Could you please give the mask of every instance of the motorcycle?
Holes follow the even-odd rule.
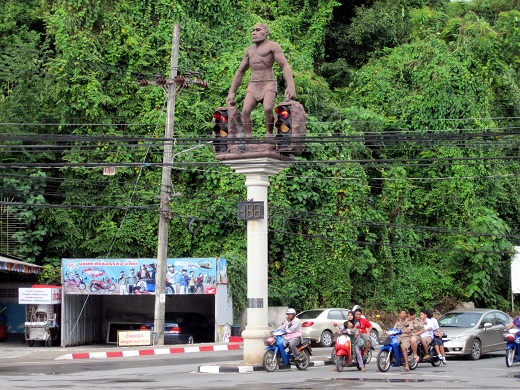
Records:
[[[291,353],[290,348],[286,348],[284,345],[284,336],[287,332],[282,329],[273,330],[272,335],[268,337],[263,341],[266,346],[266,351],[263,358],[263,366],[267,372],[272,372],[277,369],[280,365],[286,366],[295,365],[300,370],[306,370],[310,363],[310,357],[312,354],[311,343],[309,339],[304,339],[304,341],[298,345],[297,349],[299,360],[295,360]]]
[[[404,357],[401,350],[399,341],[397,336],[402,334],[403,331],[392,328],[385,332],[388,336],[385,340],[382,347],[381,347],[377,357],[377,369],[382,372],[387,372],[391,366],[398,367],[404,365]],[[419,364],[413,357],[413,353],[410,347],[407,352],[408,356],[409,366],[411,370],[415,370]]]
[[[111,278],[107,277],[104,281],[102,280],[92,280],[89,285],[89,287],[90,291],[94,293],[102,290],[106,290],[113,291],[116,289],[116,285],[113,282]]]
[[[356,354],[355,354],[351,339],[348,335],[344,333],[340,333],[337,337],[331,353],[331,359],[335,364],[338,372],[342,372],[344,367],[357,367],[359,371],[361,369],[358,363]],[[360,348],[361,353],[363,356],[363,361],[364,365],[368,364],[372,357],[372,350],[370,349],[366,357],[364,353],[365,348]],[[339,329],[337,322],[332,324]]]
[[[86,289],[86,285],[82,279],[80,278],[79,274],[76,273],[74,276],[66,278],[64,281],[65,285],[68,287],[78,287],[82,290]]]
[[[520,330],[515,328],[506,329],[503,335],[503,339],[507,342],[506,347],[506,366],[510,367],[516,362],[520,362]]]
[[[430,357],[427,359],[423,358],[426,354],[423,347],[421,342],[418,343],[417,353],[419,357],[419,363],[429,363],[433,366],[436,367],[440,366],[442,362],[437,353],[433,344],[431,342],[428,346],[428,351],[427,353]],[[447,336],[443,332],[443,338],[444,340]]]

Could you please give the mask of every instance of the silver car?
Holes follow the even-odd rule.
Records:
[[[505,350],[505,344],[502,337],[504,329],[513,320],[505,313],[498,310],[482,308],[483,309],[464,309],[451,311],[443,315],[438,321],[440,328],[447,335],[443,338],[445,350],[447,355],[452,355],[467,356],[473,360],[478,360],[482,354],[492,352]]]
[[[308,338],[324,347],[328,347],[332,346],[334,339],[333,334],[336,329],[333,324],[336,322],[340,327],[346,319],[349,311],[349,309],[341,308],[326,308],[324,309],[314,309],[301,312],[296,316],[301,320],[302,326],[302,337]],[[381,327],[377,323],[370,321],[372,325],[371,336],[378,341],[383,332]]]

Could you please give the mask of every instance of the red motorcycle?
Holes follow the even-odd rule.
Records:
[[[356,355],[354,351],[354,347],[352,343],[351,337],[345,333],[340,333],[337,337],[331,353],[331,360],[335,362],[336,368],[338,372],[342,372],[345,367],[357,367],[360,371],[362,367],[358,363]],[[372,357],[372,352],[370,349],[367,356],[363,358],[364,365],[368,364]],[[363,357],[365,348],[360,348]],[[337,322],[332,324],[339,329]]]
[[[104,279],[106,280],[92,280],[89,285],[90,291],[94,293],[104,290],[113,291],[116,289],[116,284],[114,284],[111,278],[109,277],[108,277]]]

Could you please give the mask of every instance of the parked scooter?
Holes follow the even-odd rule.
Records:
[[[106,277],[104,281],[102,280],[98,280],[96,279],[91,281],[89,287],[91,292],[96,293],[94,292],[98,292],[102,290],[106,290],[113,291],[116,289],[116,285],[115,285],[110,277]]]
[[[394,328],[392,328],[385,332],[388,336],[381,347],[377,357],[377,369],[382,372],[387,372],[391,366],[398,367],[404,365],[404,357],[401,350],[399,341],[397,336],[402,334],[402,331]],[[413,357],[413,353],[410,347],[407,352],[408,356],[409,366],[411,370],[415,370],[418,364]]]
[[[507,342],[506,347],[506,363],[507,367],[511,367],[515,362],[520,362],[520,330],[516,328],[512,328],[510,329],[506,329],[503,335],[503,339]]]
[[[356,354],[350,337],[345,333],[340,333],[337,337],[332,349],[331,356],[331,360],[335,363],[337,371],[342,372],[344,367],[357,367],[359,371],[361,368],[358,363]],[[360,348],[361,353],[363,357],[364,365],[367,365],[370,361],[372,357],[372,350],[370,349],[366,357],[364,354],[365,348]],[[340,329],[337,323],[332,324],[339,329]]]
[[[304,339],[303,343],[299,344],[297,350],[299,355],[297,361],[292,355],[290,349],[284,346],[284,337],[286,330],[280,329],[273,330],[273,334],[265,339],[264,343],[266,346],[266,351],[263,358],[263,365],[266,371],[271,372],[275,370],[281,365],[287,366],[294,365],[300,370],[306,370],[310,363],[310,357],[312,354],[311,343],[309,339]]]

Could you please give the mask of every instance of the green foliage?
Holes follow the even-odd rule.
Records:
[[[60,266],[56,267],[50,264],[45,264],[40,271],[38,275],[38,283],[45,285],[61,285],[61,270]]]
[[[251,26],[261,21],[270,27],[270,39],[280,43],[293,69],[298,98],[306,107],[308,136],[325,138],[309,143],[297,163],[269,179],[269,304],[306,309],[321,306],[351,307],[352,302],[393,311],[407,306],[428,307],[456,300],[474,300],[477,304],[504,307],[511,245],[518,244],[520,205],[519,168],[501,157],[518,155],[514,134],[507,134],[520,115],[517,69],[520,62],[520,14],[514,1],[457,2],[426,0],[378,1],[287,0],[131,1],[57,0],[59,1],[11,1],[0,9],[0,133],[4,136],[0,156],[2,163],[37,163],[38,167],[0,167],[0,198],[30,204],[11,210],[28,228],[16,234],[20,257],[46,265],[49,282],[62,257],[154,257],[156,253],[161,169],[153,164],[162,162],[161,139],[165,122],[165,92],[156,86],[139,87],[135,81],[169,73],[173,23],[181,23],[178,74],[195,70],[211,87],[203,90],[193,87],[177,91],[172,187],[184,196],[171,198],[168,255],[174,257],[219,256],[228,259],[230,288],[237,320],[246,306],[246,225],[236,219],[236,203],[247,196],[243,178],[216,161],[210,146],[183,153],[210,134],[212,110],[223,104],[234,74],[250,41]],[[116,176],[103,176],[101,167],[89,168],[80,164],[144,163],[116,168]],[[192,235],[185,227],[188,216],[199,219],[200,230]],[[255,128],[262,129],[263,114],[259,108],[253,112]],[[281,71],[275,67],[280,92],[285,88]],[[246,81],[237,92],[237,101],[244,99]],[[109,141],[108,137],[133,137],[125,142]],[[54,163],[68,163],[67,167],[51,168]]]

